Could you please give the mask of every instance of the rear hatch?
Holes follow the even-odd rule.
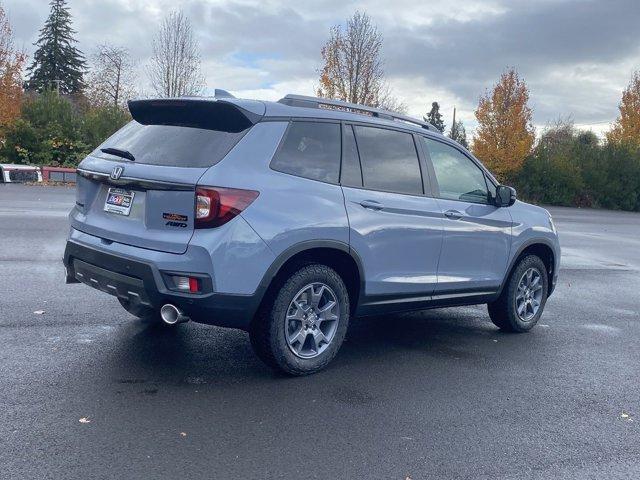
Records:
[[[71,225],[78,230],[111,241],[171,253],[185,253],[194,228],[195,189],[199,179],[207,169],[222,160],[264,113],[264,106],[261,102],[203,99],[132,100],[129,105],[133,120],[102,144],[79,165],[76,206],[71,214]]]

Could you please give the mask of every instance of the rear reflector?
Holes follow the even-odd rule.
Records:
[[[173,281],[176,289],[181,291],[193,293],[198,293],[200,290],[200,286],[198,278],[191,277],[177,276],[172,275]]]
[[[220,187],[196,188],[195,209],[195,228],[210,228],[217,227],[226,223],[239,214],[251,204],[260,194],[256,191],[226,188]]]

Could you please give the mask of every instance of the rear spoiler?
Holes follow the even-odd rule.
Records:
[[[262,118],[264,111],[264,105],[260,104],[262,108],[262,114],[244,108],[232,101],[220,99],[190,98],[178,98],[176,99],[163,99],[129,100],[128,107],[133,119],[144,125],[165,125],[191,127],[235,133],[240,132],[252,126]],[[260,108],[253,108],[252,110],[260,110]]]

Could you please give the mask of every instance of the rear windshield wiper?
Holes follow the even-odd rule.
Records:
[[[134,155],[130,152],[126,150],[122,149],[107,147],[109,148],[103,148],[100,150],[104,153],[110,154],[116,156],[127,159],[131,161],[135,161],[135,159]]]

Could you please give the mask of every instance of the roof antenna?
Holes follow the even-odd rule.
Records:
[[[214,97],[217,98],[236,98],[236,97],[227,91],[222,89],[215,89],[214,93]]]

